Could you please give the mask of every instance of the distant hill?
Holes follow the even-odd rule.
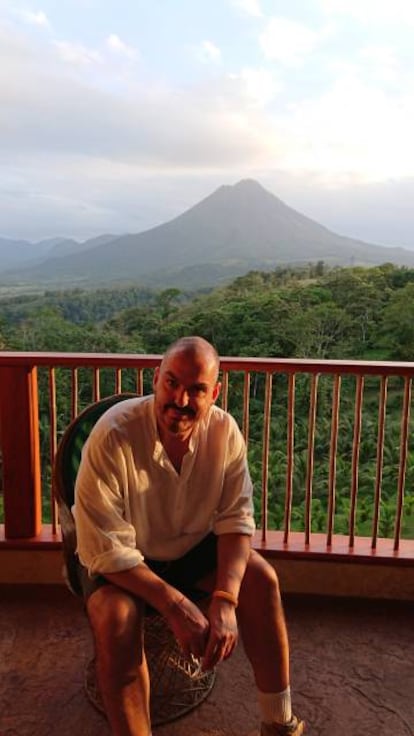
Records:
[[[105,236],[87,241],[65,253],[66,246],[59,246],[40,263],[3,272],[0,277],[1,282],[40,282],[45,284],[74,285],[100,285],[112,282],[133,282],[145,285],[193,287],[212,286],[254,269],[268,270],[280,265],[294,265],[322,261],[329,265],[378,265],[385,262],[414,267],[414,252],[402,248],[374,245],[338,235],[288,206],[254,180],[243,180],[232,186],[222,186],[200,202],[171,221],[141,233],[118,236]]]
[[[5,238],[0,238],[0,273],[5,270],[30,267],[38,264],[48,257],[55,254],[60,255],[70,253],[83,248],[83,244],[71,239],[60,237],[55,237],[36,242],[32,242],[25,240],[16,240]]]
[[[114,235],[105,234],[87,240],[82,242],[80,242],[70,239],[60,240],[48,254],[49,258],[59,258],[67,255],[71,256],[75,254],[107,243],[115,239]]]
[[[115,239],[115,235],[104,234],[82,242],[77,241],[73,239],[62,237],[49,238],[36,242],[32,242],[25,240],[17,240],[6,238],[0,238],[0,274],[5,271],[30,268],[38,265],[48,258],[60,257],[89,249],[108,242]]]
[[[52,251],[54,247],[65,241],[65,238],[54,238],[41,241],[34,243],[24,240],[17,240],[0,237],[0,272],[7,269],[13,269],[35,263],[42,259]]]

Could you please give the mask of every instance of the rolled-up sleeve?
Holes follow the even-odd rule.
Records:
[[[136,547],[136,535],[134,527],[125,517],[124,490],[127,479],[126,463],[121,444],[113,433],[96,425],[84,447],[75,489],[75,503],[73,509],[77,535],[77,550],[81,563],[88,569],[89,575],[111,573],[129,569],[143,562],[143,555]]]
[[[221,498],[214,522],[213,530],[218,535],[226,533],[238,533],[252,535],[255,529],[253,506],[253,487],[248,467],[245,443],[238,427],[233,419],[229,416],[230,430],[227,442],[227,456],[225,466]]]

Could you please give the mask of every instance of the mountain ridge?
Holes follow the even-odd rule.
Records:
[[[221,264],[227,280],[256,268],[264,270],[283,265],[295,265],[323,260],[329,265],[378,265],[387,261],[400,265],[414,266],[414,252],[400,247],[386,247],[339,235],[287,205],[255,180],[245,179],[233,185],[223,185],[176,217],[164,223],[139,233],[116,236],[97,236],[66,253],[52,251],[41,262],[29,268],[19,268],[0,273],[1,281],[36,281],[51,283],[72,283],[93,282],[99,284],[122,281],[179,285],[181,272],[186,283],[185,273],[192,269],[198,273],[196,287],[216,284]],[[201,283],[203,265],[207,281],[210,270],[213,283]]]

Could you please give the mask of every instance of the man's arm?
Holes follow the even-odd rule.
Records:
[[[108,581],[140,598],[162,614],[187,656],[192,655],[199,657],[204,656],[209,629],[209,621],[195,604],[175,588],[167,583],[158,576],[143,563],[130,569],[114,573],[105,573],[104,575]]]
[[[229,593],[234,599],[238,599],[241,583],[244,576],[251,548],[251,537],[245,534],[229,533],[218,536],[217,549],[217,570],[215,590]],[[213,596],[208,613],[210,628],[208,640],[202,667],[208,669],[213,667],[220,661],[229,657],[233,651],[238,641],[238,631],[235,605],[231,601],[218,597]]]
[[[216,589],[226,591],[238,598],[239,593],[242,580],[244,576],[251,548],[251,538],[249,535],[236,533],[229,533],[218,536],[217,543],[217,562]]]

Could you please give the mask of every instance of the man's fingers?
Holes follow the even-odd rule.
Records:
[[[230,657],[236,647],[238,639],[237,634],[228,634],[218,639],[211,638],[206,649],[205,655],[203,659],[203,669],[210,669],[220,662]]]
[[[206,649],[205,655],[203,659],[203,669],[211,669],[219,663],[223,659],[226,650],[226,646],[225,642],[219,642],[212,640],[208,645]]]

